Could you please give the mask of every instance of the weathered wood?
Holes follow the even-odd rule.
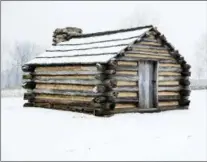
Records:
[[[171,101],[169,102],[159,102],[158,105],[160,107],[173,106],[178,106],[179,104],[179,102],[177,101]]]
[[[189,106],[190,102],[190,100],[186,99],[183,99],[179,100],[179,105],[182,106]]]
[[[188,86],[190,85],[190,82],[188,77],[183,77],[185,78],[181,78],[179,82],[181,85]]]
[[[107,97],[105,96],[99,96],[97,97],[96,97],[92,100],[96,103],[102,103],[107,101]]]
[[[92,91],[94,87],[93,85],[81,85],[65,84],[47,84],[37,83],[36,86],[37,89],[50,89],[69,90],[69,91],[72,90],[81,90],[79,91],[84,90],[89,91],[93,92]]]
[[[147,53],[143,54],[139,52],[135,52],[131,51],[127,53],[126,52],[126,57],[132,57],[130,58],[140,59],[138,58],[143,59],[149,59],[147,60],[152,59],[150,60],[154,59],[152,60],[156,59],[155,60],[163,59],[167,59],[172,60],[174,59],[170,56],[165,55],[167,56],[160,55],[149,54]]]
[[[36,83],[32,81],[27,81],[29,82],[24,82],[22,85],[23,88],[28,89],[34,89],[36,85]]]
[[[175,59],[174,61],[173,58],[171,59],[155,58],[151,58],[144,56],[146,57],[133,57],[127,56],[125,57],[117,58],[117,60],[121,61],[125,61],[129,63],[132,61],[150,61],[155,60],[160,62],[161,63],[177,63]]]
[[[179,86],[179,82],[177,81],[161,81],[163,82],[159,82],[158,85],[158,86],[162,87],[160,86],[168,86],[166,87],[171,86]]]
[[[158,96],[160,97],[161,96],[179,96],[180,95],[178,90],[177,92],[174,91],[160,91],[162,92],[158,92]]]
[[[159,72],[159,76],[180,76],[182,75],[178,72]]]
[[[137,104],[133,103],[119,103],[121,104],[116,104],[116,105],[115,109],[126,108],[136,108],[137,106]]]
[[[107,64],[110,66],[116,67],[118,64],[117,60],[110,60]]]
[[[133,77],[133,75],[137,76],[138,72],[137,74],[137,71],[130,71],[125,70],[121,71],[117,71],[116,74],[117,75],[132,75]]]
[[[49,71],[53,72],[68,71],[96,71],[96,67],[95,64],[89,65],[75,65],[69,64],[71,65],[52,65],[44,66],[42,65],[35,68],[35,72],[37,73],[38,72],[49,72]]]
[[[26,93],[28,92],[24,93],[24,98],[23,96],[24,100],[31,100],[29,101],[34,100],[35,96],[35,94],[33,93]]]
[[[130,71],[138,71],[139,69],[138,65],[137,67],[127,66],[117,66],[117,69],[116,67],[117,72],[120,71],[125,71],[123,70]]]
[[[107,65],[103,65],[99,63],[97,63],[96,66],[97,70],[100,71],[105,71],[107,69]]]
[[[117,97],[119,93],[114,91],[110,91],[112,92],[105,92],[99,95],[100,96],[101,95],[111,97],[115,97],[116,98]]]
[[[125,86],[121,87],[117,87],[113,89],[114,91],[121,92],[121,91],[124,92],[138,92],[139,89],[138,86]]]
[[[83,85],[94,85],[101,84],[102,82],[98,80],[94,80],[96,79],[92,80],[93,79],[87,80],[80,79],[76,80],[78,79],[74,80],[67,80],[69,79],[62,80],[64,79],[59,80],[55,79],[57,80],[51,79],[35,79],[33,80],[37,83],[43,83],[47,84],[45,83],[50,84],[50,83],[53,84],[51,83],[56,84],[68,84]]]
[[[50,98],[35,98],[34,101],[36,103],[43,103],[58,104],[64,104],[68,106],[66,107],[71,106],[76,106],[87,107],[91,107],[92,105],[91,106],[91,101],[73,101],[60,99]]]
[[[93,115],[94,114],[96,116],[104,116],[105,114],[105,110],[103,109],[98,108],[94,109]]]
[[[114,109],[116,104],[114,103],[92,103],[93,107],[98,108],[104,109],[107,110],[113,110]]]
[[[159,72],[180,72],[183,70],[179,67],[159,67]]]
[[[181,97],[177,95],[175,96],[169,95],[171,96],[158,96],[158,100],[161,101],[178,101],[180,98]]]
[[[176,92],[180,91],[181,87],[180,86],[177,86],[173,87],[158,87],[158,91],[160,92],[164,91],[169,92]]]
[[[60,90],[55,90],[49,89],[45,90],[41,89],[34,89],[34,91],[33,89],[34,93],[43,94],[56,94],[63,95],[78,96],[100,96],[101,94],[102,93],[97,93],[85,91],[76,91]]]
[[[50,76],[65,76],[70,75],[68,76],[73,75],[92,75],[99,74],[102,72],[94,71],[38,71],[31,74],[35,75],[39,75],[43,76],[41,75]]]
[[[118,97],[137,97],[138,96],[137,92],[121,92],[123,91],[119,92],[115,91],[118,93]]]
[[[131,98],[133,97],[125,97],[123,98],[117,98],[115,99],[115,103],[137,103],[138,105],[138,101],[139,102],[137,97]]]
[[[34,75],[31,74],[33,73],[28,73],[30,74],[23,74],[22,79],[32,79]]]
[[[137,67],[137,65],[138,65],[136,61],[132,59],[129,61],[126,59],[125,58],[127,57],[121,57],[116,59],[120,61],[118,61],[118,66],[124,66]]]
[[[168,81],[179,81],[181,78],[181,76],[158,76],[158,80],[159,82]]]
[[[183,96],[189,96],[191,92],[191,90],[187,89],[181,89],[180,91],[180,95]]]
[[[33,107],[34,105],[34,103],[28,102],[26,103],[25,104],[24,102],[23,107]]]
[[[191,72],[185,72],[183,71],[181,72],[182,76],[191,76]]]
[[[137,84],[137,82],[135,81],[126,81],[118,80],[117,82],[117,86],[120,86],[118,87],[123,86],[136,86]]]
[[[192,67],[188,64],[183,64],[182,67],[184,70],[188,70]]]
[[[27,65],[23,65],[22,67],[22,71],[25,72],[34,72],[35,68],[35,66]]]
[[[78,79],[77,80],[81,79],[88,80],[94,79],[96,78],[92,75],[56,75],[58,76],[52,75],[53,76],[47,75],[48,76],[42,75],[36,75],[38,76],[34,76],[33,79],[41,79],[54,80],[52,79],[56,80],[54,79],[61,80],[74,80]]]
[[[104,80],[102,84],[106,86],[107,87],[111,88],[115,88],[117,85],[117,81],[114,77],[113,79],[110,79]]]
[[[74,96],[72,95],[68,96],[70,95],[55,94],[48,94],[40,93],[38,94],[39,93],[35,94],[35,98],[38,99],[55,99],[61,101],[74,102],[78,101],[76,102],[81,102],[85,101],[90,102],[95,98],[92,96]],[[30,92],[33,93],[35,92]]]

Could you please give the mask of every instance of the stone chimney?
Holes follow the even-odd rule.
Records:
[[[58,43],[70,40],[71,36],[78,35],[82,34],[82,29],[74,27],[67,27],[65,28],[57,28],[53,33],[53,44],[51,45],[56,45]]]

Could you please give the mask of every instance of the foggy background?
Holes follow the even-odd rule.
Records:
[[[30,60],[50,46],[52,43],[52,37],[53,31],[57,28],[62,28],[70,26],[74,27],[78,27],[82,29],[84,33],[94,32],[146,25],[155,25],[161,33],[165,35],[167,39],[185,58],[192,67],[191,69],[192,73],[191,79],[207,79],[207,24],[207,2],[188,1],[184,2],[177,1],[173,2],[160,2],[156,1],[138,2],[120,2],[107,2],[68,2],[64,1],[60,2],[56,1],[44,2],[37,1],[29,2],[7,2],[5,1],[1,3],[1,88],[16,88],[21,86],[22,78],[21,65]]]

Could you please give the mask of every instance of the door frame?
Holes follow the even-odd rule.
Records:
[[[155,60],[141,60],[139,61],[138,62],[139,69],[138,72],[139,77],[138,84],[139,90],[138,94],[139,98],[138,100],[139,100],[138,108],[141,109],[149,110],[149,112],[151,108],[153,108],[154,111],[155,108],[158,109],[158,74],[159,62]],[[153,100],[153,107],[147,108],[144,108],[140,106],[140,88],[142,83],[140,81],[140,72],[141,74],[140,69],[141,71],[140,66],[140,62],[152,62],[153,66],[153,74],[152,76],[154,81],[155,79],[155,82],[153,82],[153,96],[152,94]]]

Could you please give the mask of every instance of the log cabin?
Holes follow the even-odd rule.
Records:
[[[191,74],[190,70],[191,66],[186,61],[182,55],[169,43],[164,35],[160,33],[156,27],[151,25],[125,29],[83,34],[81,29],[71,27],[59,29],[59,28],[54,31],[52,46],[44,52],[22,66],[23,73],[23,86],[26,90],[23,99],[28,101],[23,105],[26,107],[38,107],[74,111],[94,114],[97,116],[104,116],[118,113],[137,112],[143,113],[146,112],[161,112],[167,110],[188,109],[190,102],[189,98],[190,94],[190,83],[189,78]]]

